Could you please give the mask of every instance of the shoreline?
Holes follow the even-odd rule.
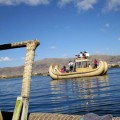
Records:
[[[13,76],[0,76],[0,79],[4,79],[15,78],[19,78],[24,76],[22,75],[17,75]],[[32,76],[49,76],[49,73],[35,73],[37,74],[32,74]]]
[[[4,79],[15,78],[19,78],[24,76],[22,75],[16,75],[12,76],[0,76],[0,79]],[[49,76],[49,73],[47,72],[43,73],[35,73],[31,75],[33,76]],[[115,68],[120,68],[120,64],[108,64],[108,69]]]

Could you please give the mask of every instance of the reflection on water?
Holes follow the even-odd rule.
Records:
[[[93,112],[99,115],[111,114],[115,116],[119,116],[120,110],[120,82],[119,77],[120,79],[120,74],[118,74],[120,70],[120,69],[111,69],[108,71],[108,75],[102,76],[90,77],[82,78],[70,79],[64,80],[66,79],[60,80],[53,80],[48,76],[35,76],[32,78],[31,85],[30,101],[29,112],[41,112],[56,113],[77,114],[85,114],[89,112]],[[15,79],[4,80],[0,80],[0,109],[7,111],[13,111],[16,99],[21,93],[21,85],[22,81],[20,77]]]
[[[98,91],[101,92],[99,91],[104,91],[109,89],[110,88],[106,86],[109,86],[108,77],[107,75],[103,76],[91,77],[81,78],[71,79],[70,81],[68,80],[51,80],[51,89],[53,93],[51,94],[58,94],[62,92],[63,91],[64,93],[67,92],[71,91],[73,94],[76,93],[78,94],[76,95],[80,98],[83,93],[85,95],[81,97],[88,98],[92,98],[97,95],[93,94]],[[66,85],[68,84],[71,86]],[[71,88],[68,88],[69,87]]]
[[[109,91],[109,86],[108,77],[106,74],[105,76],[89,77],[83,78],[79,78],[68,80],[52,80],[51,83],[51,94],[56,94],[56,95],[53,100],[51,100],[53,104],[59,101],[60,102],[64,101],[71,110],[71,112],[73,108],[76,109],[86,109],[88,112],[91,106],[95,106],[98,104],[95,102],[100,100],[98,98],[109,96],[109,93],[105,92],[105,91]]]

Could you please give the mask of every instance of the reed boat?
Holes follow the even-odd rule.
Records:
[[[104,61],[99,61],[99,63],[97,67],[95,68],[93,67],[91,63],[92,63],[92,61],[87,59],[83,59],[77,58],[75,60],[75,68],[74,70],[76,71],[68,72],[60,72],[60,70],[59,65],[54,65],[56,66],[50,65],[49,70],[49,75],[50,75],[52,79],[66,79],[73,78],[86,77],[90,77],[94,76],[105,75],[107,72],[108,68],[108,64]]]

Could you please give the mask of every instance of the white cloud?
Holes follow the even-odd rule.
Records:
[[[71,3],[73,0],[59,0],[58,5],[59,3],[60,7],[62,7],[66,5],[67,4]]]
[[[93,8],[93,5],[98,1],[96,0],[76,0],[76,7],[80,10],[85,10],[86,11]]]
[[[45,4],[49,4],[50,2],[50,0],[0,0],[0,4],[9,5],[16,5],[22,3],[24,3],[30,5],[34,5]]]
[[[75,6],[76,7],[80,10],[87,11],[91,9],[93,9],[95,4],[101,0],[59,0],[58,5],[59,3],[60,7],[62,7],[70,3],[74,4]],[[103,12],[110,11],[115,10],[113,11],[117,11],[120,10],[120,0],[104,0],[105,3],[106,1],[106,5],[103,9]]]
[[[80,10],[82,10],[86,11],[90,9],[92,9],[94,4],[97,3],[97,0],[59,0],[58,5],[59,3],[60,7],[64,6],[70,3],[73,3],[75,6],[76,7]]]
[[[93,9],[95,4],[101,0],[56,0],[58,1],[58,5],[61,7],[62,7],[68,4],[72,3],[74,6],[80,10],[87,11],[91,9]],[[25,4],[33,6],[40,5],[44,5],[51,4],[49,3],[53,0],[0,0],[0,4],[5,5],[17,5],[22,3]],[[115,10],[114,11],[120,10],[120,0],[104,0],[105,3],[106,1],[106,5],[103,9],[103,12]]]
[[[15,59],[7,57],[0,57],[0,62],[4,62],[11,61],[15,60]]]
[[[113,11],[118,11],[120,8],[120,0],[107,0],[107,3],[104,9],[103,8],[103,12],[110,11],[115,10]]]

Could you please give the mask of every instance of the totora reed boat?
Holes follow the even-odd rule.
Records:
[[[105,75],[107,72],[108,68],[108,64],[104,61],[100,61],[98,66],[95,68],[93,66],[91,60],[86,59],[76,58],[75,60],[75,64],[74,71],[72,72],[60,72],[60,70],[59,65],[53,66],[54,65],[50,65],[49,70],[49,75],[50,75],[52,79],[66,79],[73,78],[86,77],[90,77],[94,76]]]

